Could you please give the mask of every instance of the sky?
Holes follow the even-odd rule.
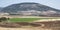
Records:
[[[60,9],[60,0],[0,0],[0,7],[4,7],[8,6],[12,4],[20,3],[27,2],[32,2],[39,3],[44,5],[49,6],[53,8]]]

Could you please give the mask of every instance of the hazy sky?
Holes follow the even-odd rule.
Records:
[[[12,4],[25,2],[34,2],[39,3],[45,5],[58,9],[60,9],[60,0],[0,0],[0,7],[5,7]]]

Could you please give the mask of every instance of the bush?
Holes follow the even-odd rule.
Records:
[[[1,17],[0,20],[0,22],[9,20],[11,18]]]

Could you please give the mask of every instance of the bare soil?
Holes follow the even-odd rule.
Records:
[[[48,22],[35,22],[31,23],[27,22],[17,22],[13,23],[9,22],[10,23],[6,22],[6,23],[1,22],[0,25],[0,30],[5,28],[6,29],[10,29],[10,30],[14,29],[25,30],[60,30],[60,21],[50,21]],[[43,26],[42,27],[42,25],[43,25]],[[28,26],[28,27],[27,28],[27,26]],[[29,27],[30,26],[32,27]]]

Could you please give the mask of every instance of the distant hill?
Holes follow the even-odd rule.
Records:
[[[1,10],[2,12],[13,13],[17,13],[19,11],[29,11],[32,10],[39,11],[42,12],[38,14],[41,15],[50,15],[48,16],[55,14],[59,14],[60,17],[60,10],[54,8],[44,5],[38,3],[26,2],[24,3],[13,4],[6,7]]]
[[[1,11],[1,10],[4,8],[0,7],[0,13]]]

